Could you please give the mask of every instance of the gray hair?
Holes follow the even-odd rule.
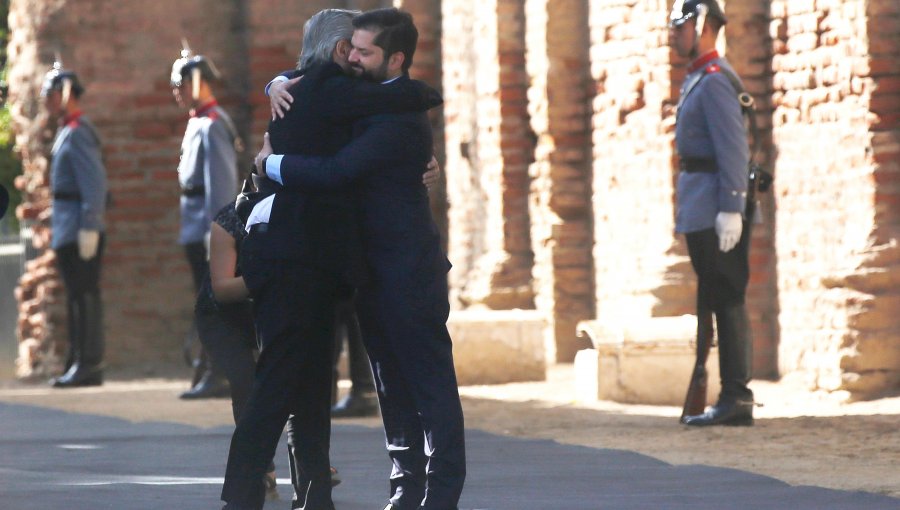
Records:
[[[305,23],[302,44],[302,51],[298,63],[298,69],[303,69],[317,62],[331,62],[337,43],[342,40],[348,40],[352,38],[354,28],[352,24],[352,19],[361,13],[357,10],[333,9],[325,9],[315,14]]]

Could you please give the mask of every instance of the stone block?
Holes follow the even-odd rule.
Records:
[[[633,404],[666,405],[682,406],[695,362],[695,346],[696,318],[690,314],[677,317],[640,319],[629,325],[584,321],[578,324],[579,334],[590,338],[595,348],[580,351],[575,357],[576,398],[580,401],[610,400]],[[720,390],[717,349],[712,347],[706,367],[709,373],[707,399],[710,404],[717,398]]]
[[[457,378],[460,385],[489,384],[529,381],[541,381],[546,379],[546,359],[544,343],[544,333],[548,323],[543,313],[531,310],[466,310],[451,312],[447,325],[453,342],[453,352]]]

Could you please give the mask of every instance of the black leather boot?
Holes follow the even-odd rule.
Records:
[[[103,383],[102,362],[104,345],[102,323],[102,305],[99,294],[88,292],[82,295],[69,297],[69,329],[70,348],[67,360],[67,370],[62,376],[52,379],[50,384],[55,388],[63,388],[101,385]]]
[[[51,385],[56,388],[64,388],[88,386],[97,386],[103,384],[103,375],[101,367],[97,366],[90,366],[76,361],[65,374],[51,381]]]
[[[712,426],[716,425],[735,426],[752,426],[754,422],[753,417],[753,401],[733,401],[731,402],[720,402],[706,410],[703,414],[699,415],[684,417],[683,424],[690,426]]]
[[[716,317],[718,336],[718,349],[721,384],[721,393],[718,402],[748,401],[753,402],[753,394],[748,385],[751,378],[752,348],[752,342],[748,316],[744,304],[739,304],[726,307],[716,312]]]

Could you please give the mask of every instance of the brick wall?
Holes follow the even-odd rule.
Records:
[[[94,121],[104,141],[104,156],[114,203],[107,215],[107,244],[102,282],[105,306],[108,361],[113,364],[157,359],[172,360],[180,358],[180,346],[189,324],[193,302],[192,283],[182,248],[177,245],[179,195],[176,174],[179,146],[188,115],[174,104],[168,81],[170,67],[180,50],[180,37],[185,36],[195,51],[211,56],[225,77],[215,89],[218,99],[234,119],[250,148],[242,156],[242,172],[257,147],[268,116],[268,103],[261,95],[262,86],[277,72],[292,67],[299,50],[302,23],[326,3],[277,1],[253,2],[207,0],[186,3],[169,0],[147,3],[82,1],[27,2],[14,0],[11,5],[11,97],[25,169],[20,186],[30,190],[21,214],[36,220],[36,246],[42,253],[46,247],[48,137],[41,131],[37,93],[43,76],[59,49],[67,66],[77,71],[88,89],[83,99],[84,110]],[[41,376],[57,371],[66,344],[60,288],[50,251],[31,264],[16,293],[29,313],[20,323],[19,334],[23,346],[19,362],[19,374]]]
[[[897,167],[897,93],[889,90],[898,73],[898,3],[846,0],[825,2],[772,1],[772,32],[775,37],[773,139],[778,150],[776,173],[778,278],[781,336],[779,359],[782,372],[799,370],[808,376],[809,386],[829,390],[846,389],[863,396],[897,386],[898,379],[897,286],[885,281],[897,278],[895,179]]]
[[[691,312],[693,300],[692,278],[684,249],[674,235],[674,181],[673,166],[674,108],[680,76],[674,77],[665,24],[667,6],[662,2],[641,2],[633,0],[595,0],[590,2],[591,52],[591,75],[597,89],[593,104],[593,162],[594,256],[597,296],[597,317],[602,320],[625,321]]]

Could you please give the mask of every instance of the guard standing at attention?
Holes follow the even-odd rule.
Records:
[[[183,245],[191,268],[195,290],[199,290],[201,282],[208,272],[208,249],[211,223],[214,216],[225,205],[234,201],[238,191],[237,160],[236,147],[240,142],[230,117],[218,104],[210,84],[220,79],[220,74],[210,59],[201,55],[193,55],[186,45],[179,58],[173,64],[170,80],[174,96],[179,106],[190,109],[190,117],[182,143],[178,174],[181,191],[180,207],[181,223],[179,243]],[[227,397],[229,392],[226,380],[202,349],[194,362],[195,372],[192,388],[180,396],[185,399]]]
[[[67,294],[68,335],[70,343],[65,373],[51,381],[52,386],[58,388],[99,385],[103,382],[102,364],[104,351],[103,316],[99,282],[104,241],[104,215],[107,197],[107,179],[101,156],[101,143],[95,127],[82,113],[79,102],[84,89],[75,73],[64,68],[57,61],[47,74],[41,92],[48,113],[59,121],[59,127],[52,147],[50,176],[52,198],[51,247],[54,251]]]
[[[717,53],[715,43],[719,32],[727,20],[716,0],[676,0],[669,23],[669,43],[679,55],[691,59],[678,104],[675,139],[681,165],[677,186],[676,232],[685,234],[692,265],[698,277],[697,318],[714,313],[717,325],[719,364],[722,389],[716,404],[699,415],[685,417],[682,422],[691,426],[724,425],[753,425],[753,394],[748,385],[751,375],[751,336],[745,304],[745,295],[749,277],[748,255],[750,236],[750,218],[745,217],[748,188],[748,170],[750,158],[746,129],[738,96],[743,87],[729,63]]]

